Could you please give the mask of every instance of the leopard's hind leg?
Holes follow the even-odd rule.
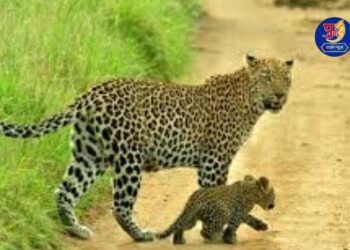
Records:
[[[105,171],[107,166],[97,140],[95,140],[93,134],[94,128],[81,122],[77,122],[74,126],[74,132],[72,137],[73,145],[73,159],[69,165],[63,180],[57,191],[57,205],[59,216],[65,228],[65,230],[74,236],[84,239],[90,238],[92,233],[89,228],[80,224],[79,221],[74,212],[74,208],[80,198]],[[87,129],[91,133],[86,133]]]

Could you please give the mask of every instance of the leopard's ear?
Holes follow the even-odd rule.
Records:
[[[253,181],[256,179],[251,175],[247,175],[244,177],[244,181]]]
[[[257,185],[259,189],[265,193],[267,193],[269,190],[269,182],[268,178],[264,177],[260,177],[257,181]]]
[[[257,64],[258,58],[251,52],[247,52],[245,55],[245,63],[250,67],[251,67]]]

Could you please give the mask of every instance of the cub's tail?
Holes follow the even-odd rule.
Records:
[[[75,114],[75,105],[70,105],[65,112],[56,114],[50,118],[43,121],[37,124],[29,125],[19,125],[10,123],[0,122],[0,134],[8,137],[21,138],[31,138],[40,137],[47,134],[56,132],[59,129],[73,122]]]
[[[169,226],[166,230],[160,233],[156,233],[155,235],[155,239],[164,239],[168,237],[172,234],[181,229],[182,229],[193,220],[195,219],[196,212],[194,211],[189,211],[189,210],[185,208],[181,215],[177,218],[173,224]]]

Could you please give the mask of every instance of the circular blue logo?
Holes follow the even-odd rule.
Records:
[[[321,52],[329,56],[335,57],[343,55],[347,53],[350,49],[350,27],[349,23],[345,20],[341,18],[337,17],[332,17],[326,19],[320,23],[316,30],[315,35],[315,40],[317,45]]]

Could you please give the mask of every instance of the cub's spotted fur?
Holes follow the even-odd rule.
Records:
[[[63,180],[57,191],[57,204],[60,217],[70,233],[81,238],[89,238],[91,234],[90,230],[79,223],[73,209],[80,198],[105,171],[111,165],[115,173],[113,183],[114,191],[113,214],[120,225],[134,240],[153,240],[154,234],[144,231],[133,221],[133,209],[141,183],[141,171],[145,169],[152,170],[155,165],[160,169],[181,166],[189,166],[198,169],[199,183],[202,187],[221,185],[226,182],[229,165],[233,158],[252,130],[261,115],[267,110],[274,112],[279,111],[285,103],[291,83],[291,68],[294,61],[281,61],[274,59],[260,59],[247,54],[246,59],[248,65],[233,73],[209,77],[202,86],[187,86],[146,81],[125,79],[112,80],[91,89],[81,96],[64,111],[36,125],[19,125],[0,122],[0,134],[11,137],[24,138],[39,137],[56,131],[69,124],[73,124],[72,135],[72,157]]]
[[[239,181],[227,186],[225,185],[200,189],[193,193],[187,202],[183,212],[174,223],[166,230],[158,235],[157,238],[162,239],[174,234],[173,240],[174,244],[184,244],[185,242],[183,235],[185,230],[189,230],[195,226],[197,221],[202,221],[203,225],[201,232],[202,237],[212,241],[215,236],[221,235],[225,225],[229,225],[225,230],[223,237],[224,242],[233,244],[236,240],[236,231],[241,223],[245,223],[257,230],[267,230],[268,226],[262,221],[248,213],[257,205],[266,210],[272,209],[275,205],[275,195],[273,187],[269,186],[269,182],[266,177],[262,177],[256,180],[251,176],[247,175],[243,181]]]

